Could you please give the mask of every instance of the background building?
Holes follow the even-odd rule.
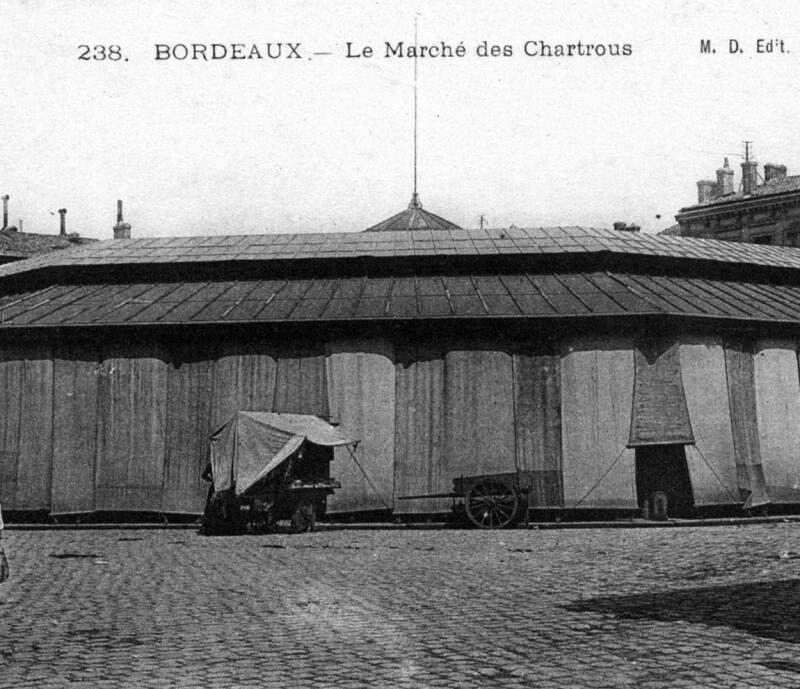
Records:
[[[21,218],[18,226],[10,226],[8,218],[8,207],[9,195],[0,196],[3,202],[3,223],[0,229],[0,264],[11,262],[54,251],[72,248],[79,245],[90,243],[96,240],[79,237],[78,233],[66,233],[66,209],[59,209],[60,223],[60,233],[56,235],[23,232]]]
[[[671,515],[690,515],[698,508],[800,505],[800,384],[797,353],[800,336],[800,250],[575,227],[495,230],[428,229],[322,234],[228,236],[109,240],[0,267],[0,490],[6,510],[44,510],[54,514],[117,510],[199,514],[207,488],[199,477],[207,458],[207,436],[238,409],[312,413],[338,422],[345,433],[361,439],[356,464],[343,452],[331,467],[344,486],[328,501],[331,513],[389,511],[398,514],[448,511],[450,500],[406,497],[447,493],[454,477],[523,469],[533,473],[529,504],[537,510],[638,510],[660,490],[668,494]]]
[[[676,216],[681,234],[687,236],[790,246],[800,246],[800,176],[787,176],[787,166],[769,163],[764,165],[762,177],[758,171],[758,163],[751,159],[748,148],[742,167],[741,181],[737,188],[734,181],[734,173],[726,157],[722,167],[716,171],[716,178],[697,181],[698,204],[682,208]]]

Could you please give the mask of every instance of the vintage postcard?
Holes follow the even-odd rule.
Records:
[[[120,1],[8,0],[3,6],[0,201],[0,687],[336,687],[794,687],[799,682],[800,472],[800,138],[796,127],[800,62],[800,10],[788,2],[482,1]]]

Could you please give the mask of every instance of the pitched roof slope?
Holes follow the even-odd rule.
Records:
[[[674,316],[709,319],[800,324],[800,285],[779,285],[746,281],[652,275],[617,271],[595,271],[575,273],[507,273],[377,277],[361,275],[329,279],[306,277],[275,279],[102,282],[83,284],[57,284],[0,295],[0,330],[23,328],[168,325],[212,325],[315,321],[452,319]]]
[[[0,266],[0,278],[57,267],[108,266],[162,264],[233,263],[313,259],[318,260],[352,258],[479,256],[533,256],[549,254],[575,255],[606,252],[623,255],[710,261],[732,264],[800,269],[800,248],[750,244],[704,239],[623,232],[607,229],[580,227],[552,227],[548,228],[525,228],[417,231],[277,234],[128,239],[99,241],[67,251],[57,251]]]

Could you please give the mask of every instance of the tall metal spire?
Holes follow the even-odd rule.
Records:
[[[395,232],[441,230],[461,230],[459,226],[443,218],[423,209],[418,192],[418,57],[419,53],[418,38],[418,19],[415,15],[414,24],[414,81],[413,85],[414,95],[413,120],[413,190],[412,197],[407,209],[390,217],[383,221],[366,229],[365,232]]]
[[[409,208],[422,208],[417,189],[417,133],[418,111],[418,56],[418,20],[415,15],[414,26],[414,109],[413,117],[414,121],[413,140],[413,193]]]

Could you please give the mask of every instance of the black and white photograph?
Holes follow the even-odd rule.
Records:
[[[786,1],[438,0],[232,0],[6,0],[0,55],[0,200],[0,686],[4,689],[359,689],[490,687],[546,689],[797,688],[800,682],[800,12]]]

